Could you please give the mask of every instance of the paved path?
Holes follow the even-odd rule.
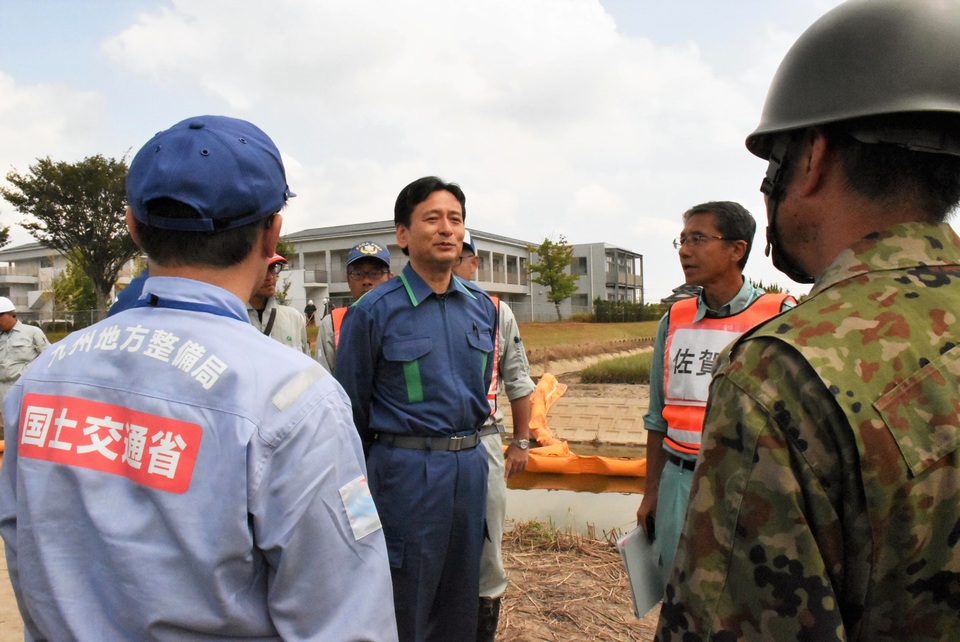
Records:
[[[555,436],[572,444],[579,443],[587,443],[597,446],[644,446],[646,442],[646,432],[643,426],[643,416],[646,412],[648,405],[646,400],[622,398],[562,397],[550,408],[547,418],[547,424]],[[512,432],[512,416],[509,409],[509,403],[501,403],[508,435]]]

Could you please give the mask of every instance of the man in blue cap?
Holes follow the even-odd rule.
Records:
[[[10,575],[29,639],[81,640],[230,639],[396,639],[390,577],[382,529],[366,485],[362,451],[342,389],[314,361],[263,335],[248,322],[245,301],[263,279],[280,234],[281,211],[290,195],[278,149],[264,132],[247,121],[200,115],[155,135],[133,158],[127,179],[127,226],[150,261],[150,275],[135,306],[58,342],[13,386],[5,406],[9,439],[0,476],[0,523]]]
[[[351,248],[347,258],[347,278],[352,301],[355,302],[372,289],[392,278],[390,252],[385,246],[371,241],[364,241]],[[318,331],[316,359],[328,372],[334,373],[337,347],[344,318],[349,306],[334,309],[322,319]]]

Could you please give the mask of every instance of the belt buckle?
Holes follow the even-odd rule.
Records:
[[[450,440],[450,445],[449,450],[455,452],[461,450],[463,441],[467,436],[453,436],[449,438]]]

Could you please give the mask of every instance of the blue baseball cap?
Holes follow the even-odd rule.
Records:
[[[472,254],[476,256],[477,252],[476,245],[469,231],[465,230],[463,242],[463,250],[469,250]]]
[[[365,241],[358,244],[351,249],[348,255],[347,262],[348,266],[359,259],[368,258],[374,258],[379,260],[385,264],[389,270],[390,266],[390,253],[388,249],[376,243],[369,241]]]
[[[279,151],[270,138],[260,129],[247,121],[221,116],[204,115],[187,119],[156,135],[142,147],[131,162],[126,181],[127,199],[136,219],[153,227],[184,231],[218,231],[246,225],[278,212],[289,198],[295,196],[289,189]],[[201,215],[198,219],[167,218],[148,214],[146,203],[159,198],[169,198],[191,206]]]

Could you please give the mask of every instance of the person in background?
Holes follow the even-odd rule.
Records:
[[[394,276],[390,268],[390,251],[385,247],[371,241],[364,241],[353,247],[347,255],[347,279],[352,301],[356,302],[362,296],[377,286],[386,282]],[[330,373],[335,372],[336,352],[344,317],[349,307],[334,308],[333,310],[322,318],[318,332],[316,356],[317,361]]]
[[[280,234],[283,207],[291,195],[278,148],[263,131],[246,121],[220,116],[197,116],[156,134],[134,157],[127,176],[127,224],[133,238],[150,259],[151,274],[135,307],[68,336],[43,353],[12,388],[5,403],[8,439],[0,473],[0,526],[10,578],[29,640],[397,640],[391,585],[384,535],[367,487],[363,456],[344,391],[313,360],[278,344],[250,326],[244,303],[263,280]]]
[[[506,483],[510,476],[526,469],[530,439],[531,395],[536,387],[529,375],[529,365],[514,314],[507,303],[490,296],[498,310],[498,332],[495,340],[493,377],[488,394],[490,413],[480,430],[481,442],[487,455],[488,473],[486,519],[487,536],[484,542],[480,570],[480,599],[476,642],[492,642],[496,635],[502,596],[507,587],[507,575],[503,565],[501,548],[506,510]],[[475,242],[470,232],[466,229],[459,263],[452,270],[457,277],[469,281],[473,279],[479,267],[479,259]],[[513,425],[513,435],[509,446],[504,453],[502,438],[504,431],[503,414],[497,404],[497,394],[504,390],[510,403]]]
[[[311,326],[316,325],[316,321],[315,316],[316,316],[317,308],[312,299],[307,301],[307,303],[304,309],[304,313],[306,320],[307,325]]]
[[[394,206],[398,246],[411,259],[398,277],[370,291],[351,307],[342,327],[335,376],[350,396],[357,428],[368,452],[369,486],[384,525],[393,579],[394,603],[400,639],[444,642],[474,639],[477,627],[480,557],[483,545],[487,479],[486,455],[479,445],[479,428],[490,414],[487,392],[491,382],[497,311],[484,290],[454,277],[451,269],[459,259],[464,233],[465,197],[460,187],[432,176],[416,180],[401,191]]]
[[[24,371],[50,344],[42,330],[36,326],[24,324],[18,320],[15,306],[9,298],[0,296],[0,405],[8,392]],[[4,439],[3,418],[2,407],[0,407],[0,439]]]
[[[703,447],[693,485],[686,525],[657,628],[661,640],[960,640],[957,581],[960,576],[960,321],[960,238],[945,220],[960,202],[960,6],[957,2],[872,0],[843,3],[810,26],[790,49],[774,76],[758,128],[745,141],[750,152],[770,162],[761,190],[767,199],[768,237],[775,265],[795,281],[813,284],[808,300],[744,336],[720,359],[710,393]]]
[[[677,301],[660,321],[655,339],[650,378],[650,405],[644,420],[647,437],[647,473],[643,498],[637,512],[637,521],[653,544],[664,581],[669,577],[687,508],[691,482],[699,451],[708,389],[716,358],[724,347],[743,332],[794,304],[795,300],[787,294],[768,294],[751,284],[743,275],[756,230],[756,222],[750,213],[737,202],[717,201],[694,206],[683,214],[684,227],[679,238],[674,241],[687,284],[701,287],[700,296]]]
[[[269,261],[266,275],[260,286],[249,299],[247,306],[247,312],[251,324],[264,334],[311,357],[311,350],[306,331],[306,321],[302,313],[293,307],[280,304],[275,296],[279,274],[288,261],[282,256],[276,253]]]

